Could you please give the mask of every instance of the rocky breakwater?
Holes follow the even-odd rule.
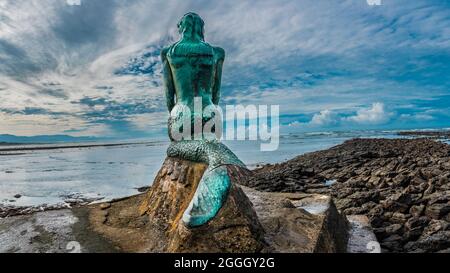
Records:
[[[437,139],[450,139],[450,130],[442,130],[438,131],[404,131],[398,132],[398,135],[404,136],[415,137],[423,137]]]
[[[303,155],[281,164],[265,166],[254,171],[254,175],[242,182],[244,185],[265,191],[300,192],[310,192],[331,193],[339,210],[348,215],[362,214],[368,217],[384,252],[450,252],[450,145],[427,139],[355,139],[330,149]]]

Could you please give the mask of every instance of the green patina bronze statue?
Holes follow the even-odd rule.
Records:
[[[169,137],[173,140],[180,140],[174,134],[180,130],[190,130],[184,125],[190,125],[191,130],[188,135],[193,135],[192,129],[194,129],[195,121],[199,120],[202,126],[214,116],[214,108],[219,104],[222,69],[225,56],[225,51],[221,48],[212,46],[204,41],[204,22],[196,13],[187,13],[179,22],[178,27],[181,38],[178,42],[162,50],[162,55],[164,82],[165,86],[167,106],[170,113],[169,128]],[[194,108],[195,98],[201,103],[201,107]],[[187,120],[191,123],[186,124]]]
[[[194,13],[186,13],[179,23],[178,27],[181,38],[178,42],[162,50],[163,74],[167,105],[170,115],[168,124],[169,130],[169,136],[172,142],[167,152],[169,157],[176,157],[197,162],[203,162],[209,166],[204,175],[189,206],[184,213],[183,222],[189,227],[201,226],[214,218],[226,200],[231,184],[228,170],[230,165],[245,168],[244,164],[224,145],[217,139],[207,139],[203,137],[192,139],[180,139],[180,130],[188,130],[188,136],[198,135],[200,132],[193,132],[191,128],[196,128],[196,122],[202,126],[217,117],[214,109],[219,105],[222,68],[226,52],[221,48],[212,46],[204,41],[204,23],[200,16]],[[196,102],[200,102],[201,107],[196,107]],[[199,134],[203,136],[203,131]]]

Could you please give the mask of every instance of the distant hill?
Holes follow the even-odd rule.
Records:
[[[89,137],[75,137],[67,135],[51,135],[29,136],[31,137],[25,136],[18,136],[7,134],[0,134],[0,145],[13,144],[29,144],[46,143],[44,144],[53,143],[76,142],[92,142],[106,140],[105,138]]]

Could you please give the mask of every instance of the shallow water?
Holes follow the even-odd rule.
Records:
[[[76,196],[90,198],[103,198],[108,199],[117,198],[137,193],[137,188],[151,184],[165,157],[168,142],[156,142],[141,144],[132,144],[123,146],[41,150],[18,152],[13,155],[0,155],[0,203],[17,206],[32,206],[61,203]],[[237,156],[252,169],[262,164],[282,162],[301,154],[329,148],[342,143],[346,140],[357,137],[378,137],[391,138],[398,137],[392,132],[367,132],[310,133],[294,134],[280,137],[280,145],[278,150],[274,152],[260,152],[260,142],[225,142]],[[22,195],[21,199],[13,197],[18,194]]]
[[[165,145],[146,145],[142,144],[116,147],[104,147],[69,149],[29,151],[22,155],[0,156],[0,201],[4,204],[23,206],[59,203],[67,199],[72,199],[74,193],[86,198],[93,198],[104,197],[108,199],[126,196],[138,192],[135,188],[150,184],[154,175],[164,161]],[[21,198],[13,198],[17,194],[21,194]]]

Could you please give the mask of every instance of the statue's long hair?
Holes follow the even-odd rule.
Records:
[[[198,14],[191,12],[184,14],[177,26],[180,34],[186,37],[198,38],[204,41],[204,22]]]

